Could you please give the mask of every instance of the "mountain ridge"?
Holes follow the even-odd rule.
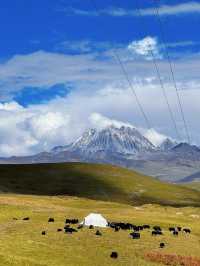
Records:
[[[85,162],[111,164],[134,169],[144,174],[153,176],[159,179],[174,182],[182,179],[187,176],[191,175],[200,170],[200,149],[196,146],[185,143],[178,143],[168,138],[166,138],[160,146],[155,146],[142,134],[136,128],[126,127],[123,126],[119,128],[112,126],[102,129],[92,129],[88,130],[76,140],[70,144],[56,147],[47,152],[42,152],[33,156],[15,157],[0,159],[0,163],[4,164],[43,163],[74,162]]]

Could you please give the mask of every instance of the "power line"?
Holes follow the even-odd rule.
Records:
[[[186,136],[188,140],[188,143],[190,143],[190,136],[187,124],[184,113],[182,104],[181,97],[180,97],[176,81],[171,59],[169,53],[168,48],[166,42],[165,34],[162,20],[160,16],[158,3],[155,0],[156,4],[155,11],[155,16],[156,14],[158,19],[161,35],[162,40],[165,50],[166,54],[170,69],[171,77],[172,75],[172,80],[176,93],[177,98],[180,111],[181,115],[185,130]]]
[[[150,51],[152,58],[155,70],[157,74],[161,89],[162,89],[163,94],[165,101],[167,105],[168,110],[170,118],[174,127],[176,134],[178,138],[179,139],[180,139],[180,135],[178,131],[177,124],[176,126],[176,121],[174,117],[172,109],[169,103],[169,102],[165,88],[164,84],[162,80],[161,75],[157,61],[155,55],[154,55],[152,46],[149,41],[147,41],[148,45],[148,46],[150,49]],[[143,21],[139,3],[138,0],[136,0],[136,7],[139,15],[141,19],[141,21]],[[144,24],[143,22],[143,26],[145,26]]]
[[[125,77],[130,88],[134,96],[139,109],[143,117],[148,129],[151,129],[152,127],[149,119],[148,118],[147,114],[146,114],[144,109],[141,103],[133,85],[131,80],[130,79],[125,67],[119,55],[115,49],[112,50],[114,57],[119,65],[121,69],[122,73]],[[90,0],[90,1],[96,12],[98,15],[98,9],[94,0]]]

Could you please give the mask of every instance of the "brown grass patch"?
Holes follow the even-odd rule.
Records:
[[[178,266],[200,266],[200,259],[192,257],[189,256],[189,257],[173,254],[164,254],[157,252],[153,252],[149,253],[146,253],[145,255],[145,259],[150,260],[148,261],[162,263],[165,265]]]

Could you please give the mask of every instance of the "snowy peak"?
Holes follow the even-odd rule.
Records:
[[[90,153],[101,151],[116,153],[131,154],[135,154],[139,152],[143,152],[155,150],[155,148],[153,144],[140,133],[137,129],[129,127],[124,127],[118,128],[111,126],[101,130],[91,129],[83,134],[79,139],[72,144],[70,149],[73,150],[85,152]]]

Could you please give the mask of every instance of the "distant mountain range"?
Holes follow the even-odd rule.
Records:
[[[71,144],[64,146],[58,146],[47,152],[40,153],[33,156],[4,158],[0,159],[0,163],[10,163],[14,164],[23,163],[36,163],[59,162],[71,162],[76,161],[85,162],[106,163],[113,164],[138,170],[138,171],[148,175],[151,175],[163,180],[167,180],[173,182],[178,181],[200,170],[200,149],[196,146],[185,143],[178,143],[168,138],[158,147],[154,145],[135,128],[125,127],[118,128],[111,126],[101,130],[93,129],[88,130],[79,138]]]

